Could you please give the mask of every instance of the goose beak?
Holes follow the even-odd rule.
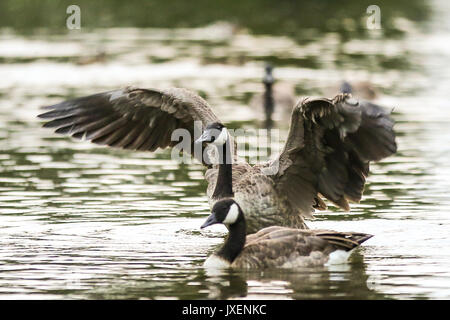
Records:
[[[201,229],[202,229],[211,225],[219,223],[219,222],[216,218],[215,214],[213,212],[207,219],[201,227]]]
[[[210,129],[206,129],[202,134],[195,142],[195,144],[207,143],[211,143],[214,142],[215,139],[214,130]]]

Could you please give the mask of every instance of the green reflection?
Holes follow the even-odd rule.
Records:
[[[344,40],[368,35],[366,24],[366,8],[374,3],[368,0],[360,1],[342,1],[322,0],[318,1],[266,0],[247,0],[236,2],[221,0],[214,1],[200,0],[171,2],[154,0],[150,1],[131,0],[126,2],[115,0],[101,0],[97,1],[79,0],[76,4],[82,9],[82,28],[113,27],[164,27],[168,28],[197,27],[217,21],[229,21],[235,24],[237,28],[247,28],[255,34],[268,34],[289,36],[299,41],[310,41],[327,32],[337,32]],[[0,27],[11,27],[28,32],[40,28],[50,28],[58,32],[65,32],[66,8],[74,2],[69,0],[57,1],[3,0],[0,4]],[[376,3],[382,10],[382,33],[389,37],[401,35],[405,32],[396,25],[396,18],[401,17],[420,22],[424,21],[430,16],[430,8],[427,2],[419,0],[408,0],[394,1],[382,0]]]

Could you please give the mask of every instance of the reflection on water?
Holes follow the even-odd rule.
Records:
[[[254,35],[229,23],[216,23],[203,28],[145,29],[126,28],[89,30],[70,34],[20,35],[5,29],[0,33],[0,225],[0,298],[123,298],[127,299],[270,298],[279,299],[330,298],[450,298],[450,258],[449,247],[450,169],[448,162],[450,151],[449,107],[446,95],[450,80],[446,73],[450,56],[448,19],[450,12],[444,1],[436,3],[436,11],[423,32],[412,21],[392,18],[406,33],[403,37],[385,38],[380,36],[352,39],[320,27],[321,36],[304,42],[253,30],[264,35]],[[372,233],[376,236],[352,255],[350,264],[340,267],[283,271],[206,273],[201,267],[205,257],[223,241],[225,229],[219,225],[203,232],[199,228],[208,211],[202,167],[198,164],[182,165],[170,159],[170,152],[138,153],[108,149],[58,136],[41,128],[37,119],[38,107],[68,98],[132,84],[147,87],[183,86],[196,90],[213,105],[218,116],[233,127],[256,127],[262,118],[262,111],[248,105],[252,97],[262,91],[261,81],[263,61],[271,61],[276,65],[275,76],[302,94],[331,94],[341,80],[370,81],[379,93],[378,103],[394,107],[399,149],[397,154],[374,166],[362,201],[346,213],[332,207],[308,224],[312,227]],[[424,16],[416,16],[406,9],[407,18],[423,20]],[[286,123],[279,121],[282,133],[286,134]],[[419,8],[414,0],[408,8]]]

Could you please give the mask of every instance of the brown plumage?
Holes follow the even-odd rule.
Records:
[[[275,268],[279,267],[288,268],[321,266],[328,263],[330,254],[338,250],[349,251],[358,246],[363,242],[371,238],[373,236],[363,233],[347,232],[340,232],[328,230],[305,230],[275,226],[265,228],[254,234],[247,235],[246,243],[240,255],[235,259],[231,265],[232,268],[248,269]]]
[[[67,134],[79,139],[85,139],[97,144],[118,148],[145,151],[154,151],[159,148],[173,147],[179,141],[171,141],[171,135],[175,129],[181,128],[186,129],[191,133],[192,143],[194,142],[194,125],[197,120],[201,126],[197,130],[201,133],[202,126],[218,120],[205,100],[190,91],[180,88],[173,88],[165,90],[157,90],[128,87],[123,89],[106,92],[70,100],[43,108],[48,111],[39,115],[40,119],[52,119],[43,126],[49,128],[56,128],[56,133]],[[193,154],[194,150],[192,147],[192,154],[203,163],[202,157]]]
[[[291,124],[288,137],[284,149],[278,158],[279,169],[274,178],[278,189],[287,191],[287,196],[306,216],[313,212],[311,205],[322,196],[327,198],[344,210],[349,210],[348,201],[359,202],[361,198],[366,178],[369,171],[369,162],[380,160],[396,152],[395,134],[393,130],[394,123],[390,118],[387,112],[378,106],[367,102],[361,103],[346,94],[341,94],[332,100],[326,99],[304,99],[294,109],[291,119]],[[298,190],[302,190],[302,197],[298,196]]]

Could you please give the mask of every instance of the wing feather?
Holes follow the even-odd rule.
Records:
[[[347,94],[340,94],[332,100],[326,99],[306,99],[298,103],[294,108],[291,119],[291,124],[288,137],[285,146],[276,163],[279,167],[278,173],[273,176],[280,194],[286,195],[292,206],[296,208],[306,217],[310,217],[314,211],[314,207],[319,208],[324,207],[320,194],[346,211],[350,209],[348,201],[359,202],[361,198],[369,168],[369,161],[378,161],[396,152],[395,134],[393,128],[394,123],[387,112],[377,105],[367,102],[359,102]]]
[[[84,138],[94,143],[118,148],[147,151],[153,151],[159,148],[174,147],[177,142],[171,141],[172,133],[177,129],[182,128],[189,131],[191,138],[191,147],[194,140],[194,127],[197,121],[201,124],[200,133],[203,128],[210,123],[219,121],[207,102],[194,93],[182,88],[172,88],[165,90],[158,90],[127,87],[127,88],[91,95],[62,102],[58,104],[44,107],[46,111],[38,116],[49,121],[43,125],[48,128],[55,128],[55,133],[67,134],[79,139]],[[191,154],[206,165],[201,155],[195,155],[192,147]]]

